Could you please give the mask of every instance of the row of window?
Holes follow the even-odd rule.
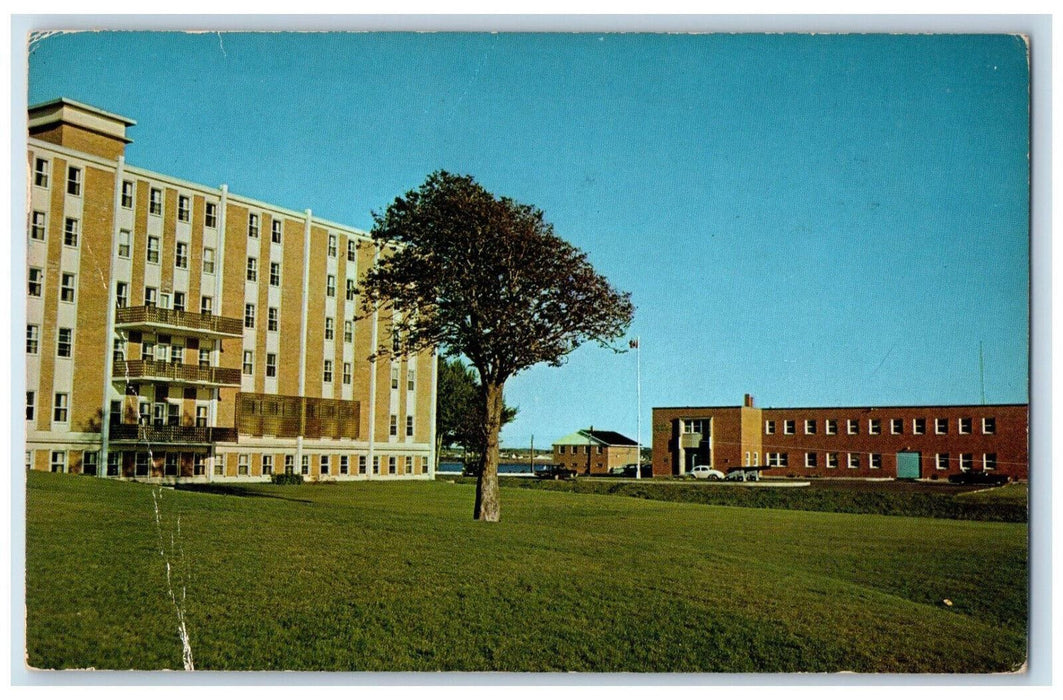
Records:
[[[67,171],[66,188],[67,194],[78,197],[82,196],[83,172],[81,168],[74,166],[68,166]],[[50,179],[51,172],[50,161],[43,158],[36,158],[34,165],[34,185],[43,188],[48,188]]]
[[[581,446],[575,445],[569,446],[570,448],[571,454],[579,454]],[[595,454],[599,455],[603,454],[603,446],[599,445],[595,445]],[[566,445],[558,445],[558,454],[566,454]],[[590,445],[584,445],[582,450],[583,454],[590,454]]]
[[[407,474],[426,473],[426,458],[422,456],[415,461],[414,456],[406,455],[400,464],[398,456],[387,456],[387,474]],[[50,471],[64,473],[68,471],[68,456],[65,450],[50,451]],[[97,475],[100,452],[87,451],[82,453],[82,474]],[[134,475],[142,477],[150,476],[150,455],[146,452],[136,452],[134,459]],[[163,475],[178,476],[180,453],[164,452],[163,457]],[[119,476],[122,453],[111,451],[108,456],[107,476]],[[201,476],[206,474],[206,454],[193,453],[193,475]],[[318,455],[318,475],[331,475],[333,462],[331,455]],[[349,455],[339,455],[336,463],[338,475],[350,474],[351,463]],[[262,475],[273,475],[275,466],[274,455],[265,453],[262,457]],[[250,455],[238,455],[237,472],[240,476],[250,475]],[[285,473],[294,473],[295,454],[282,455]],[[311,456],[303,454],[299,472],[304,475],[310,475]],[[357,474],[367,474],[367,457],[359,454],[357,462]],[[221,459],[215,459],[214,474],[220,476],[224,474],[224,466]],[[380,474],[381,456],[373,455],[373,474]],[[26,469],[32,468],[32,451],[26,451]]]
[[[866,456],[869,469],[880,469],[882,465],[882,453],[844,453],[846,467],[852,469],[860,469]],[[788,453],[770,453],[765,454],[765,464],[769,467],[789,467]],[[958,457],[958,464],[961,470],[968,471],[974,467],[976,456],[972,453],[960,453]],[[983,453],[981,457],[981,465],[984,470],[991,471],[997,469],[997,455],[993,453]],[[824,456],[826,469],[839,468],[842,453],[826,452]],[[948,470],[951,458],[949,453],[935,453],[935,469],[940,470]],[[820,467],[819,453],[807,451],[804,455],[804,467],[809,468],[816,468]],[[758,455],[754,452],[750,463],[750,453],[746,452],[746,465],[756,465]]]
[[[974,420],[969,417],[957,418],[957,429],[959,434],[972,434]],[[913,418],[911,422],[911,434],[918,435],[925,434],[927,430],[927,418]],[[881,435],[884,425],[882,419],[872,418],[867,420],[867,430],[870,435]],[[949,434],[949,420],[946,418],[933,418],[934,434]],[[990,435],[996,432],[995,417],[982,417],[981,422],[982,434]],[[904,420],[899,418],[888,419],[889,434],[904,434]],[[860,433],[860,421],[856,419],[846,419],[846,433],[853,436]],[[815,435],[818,430],[818,421],[814,419],[805,419],[803,425],[805,435]],[[839,421],[835,419],[824,419],[824,433],[830,435],[837,434]],[[796,422],[793,418],[782,421],[783,434],[790,435],[795,434]],[[771,435],[776,433],[776,420],[765,420],[765,434]]]
[[[28,285],[27,292],[28,296],[38,298],[43,296],[44,282],[44,269],[36,267],[30,267],[27,276]],[[60,300],[69,303],[74,303],[76,298],[76,275],[73,273],[62,272],[60,276]]]
[[[61,327],[57,329],[56,342],[56,356],[62,358],[71,358],[73,346],[73,329]],[[37,355],[39,352],[40,338],[40,329],[39,325],[33,324],[28,324],[26,335],[26,352],[30,355]]]
[[[69,419],[69,394],[65,392],[57,392],[54,394],[52,422],[61,423],[66,423]],[[37,410],[37,392],[33,391],[26,391],[26,405],[25,414],[27,422],[35,419]]]

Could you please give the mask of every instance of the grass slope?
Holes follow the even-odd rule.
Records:
[[[162,539],[153,519],[152,486],[33,472],[27,476],[27,645],[30,665],[37,668],[181,669],[181,647],[159,544],[171,560],[173,582],[187,586],[186,617],[197,669],[750,672],[803,671],[987,672],[1013,670],[1025,661],[1027,555],[1026,525],[711,506],[523,489],[506,490],[501,524],[471,522],[472,486],[437,482],[351,484],[339,486],[246,487],[248,497],[153,489],[162,495]]]

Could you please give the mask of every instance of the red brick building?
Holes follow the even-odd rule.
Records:
[[[889,478],[942,478],[965,471],[984,470],[1023,480],[1028,479],[1028,404],[1010,404],[951,406],[923,406],[755,408],[752,397],[746,394],[743,406],[653,408],[653,475],[662,477],[682,475],[702,463],[725,472],[737,466],[767,466],[766,476]]]
[[[612,468],[638,463],[639,459],[637,442],[617,432],[591,429],[581,430],[561,438],[553,444],[553,462],[555,466],[572,469],[581,474],[606,474]]]

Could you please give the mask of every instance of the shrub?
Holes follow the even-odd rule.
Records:
[[[272,475],[272,483],[278,485],[299,485],[303,484],[303,478],[301,474],[289,474],[286,473],[282,474],[276,474]]]

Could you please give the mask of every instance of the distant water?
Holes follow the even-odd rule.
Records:
[[[504,474],[517,474],[522,473],[526,474],[531,473],[531,465],[527,463],[501,463],[499,466],[499,473]],[[461,473],[463,468],[463,463],[440,461],[438,473]],[[548,463],[538,462],[539,466]]]

